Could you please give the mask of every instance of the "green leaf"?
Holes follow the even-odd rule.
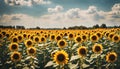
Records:
[[[50,61],[44,66],[47,67],[54,65],[55,63],[52,62],[54,61]]]
[[[86,64],[82,64],[82,67],[85,68],[89,67],[91,65]]]
[[[80,58],[79,55],[74,55],[76,56],[72,56],[70,60],[71,61],[73,61]]]

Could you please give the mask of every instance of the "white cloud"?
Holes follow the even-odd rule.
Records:
[[[33,5],[34,4],[51,4],[51,1],[49,0],[45,1],[47,0],[4,0],[5,3],[11,6],[17,6],[15,5],[20,6],[29,6],[29,7]]]
[[[52,13],[56,13],[61,12],[64,8],[61,6],[59,5],[54,8],[48,8],[48,12]]]
[[[15,14],[7,15],[7,14],[0,17],[0,23],[4,25],[23,25],[27,27],[34,27],[38,26],[46,28],[56,28],[54,27],[59,28],[72,26],[79,25],[83,25],[89,27],[87,26],[92,26],[96,24],[102,25],[100,24],[105,23],[107,23],[105,24],[109,26],[112,25],[120,25],[120,17],[113,17],[115,16],[119,16],[119,14],[111,14],[115,11],[118,12],[120,11],[118,7],[114,7],[116,4],[110,9],[112,10],[107,12],[100,10],[98,10],[97,7],[93,6],[88,7],[88,9],[84,10],[83,10],[79,8],[74,8],[70,9],[65,12],[61,11],[63,10],[63,7],[61,6],[57,6],[54,8],[48,8],[48,12],[50,12],[49,14],[41,16],[42,17],[38,17],[36,18],[29,15],[23,14]]]

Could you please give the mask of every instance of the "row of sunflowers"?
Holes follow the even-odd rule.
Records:
[[[116,69],[120,67],[120,28],[114,28],[110,29],[100,29],[80,30],[32,30],[8,29],[0,29],[0,69],[90,69],[88,68],[95,69],[103,69],[101,68],[108,69]]]

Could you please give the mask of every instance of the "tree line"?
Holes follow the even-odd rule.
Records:
[[[93,25],[92,27],[81,26],[83,25],[79,26],[74,26],[66,28],[67,27],[59,28],[41,28],[38,26],[35,28],[26,28],[23,26],[17,26],[19,25],[15,26],[8,26],[0,25],[0,28],[7,29],[5,28],[16,29],[52,29],[50,30],[59,29],[90,29],[103,28],[120,28],[120,24],[119,26],[108,26],[105,24],[100,24],[102,25],[95,24],[97,25]]]

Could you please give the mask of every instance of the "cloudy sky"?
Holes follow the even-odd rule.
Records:
[[[39,26],[41,28],[60,28],[74,26],[79,26],[81,25],[89,27],[94,25],[97,24],[102,25],[100,24],[104,23],[108,26],[120,25],[120,0],[0,0],[0,25],[6,25],[4,26],[10,25],[14,26],[15,25],[22,25],[26,27],[27,28]]]

